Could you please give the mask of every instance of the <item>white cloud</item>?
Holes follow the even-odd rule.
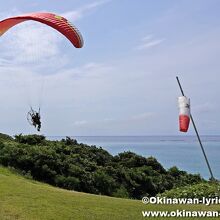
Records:
[[[36,68],[44,68],[45,73],[45,67],[51,66],[52,67],[57,67],[57,68],[67,62],[67,57],[61,53],[61,43],[65,38],[59,34],[57,34],[57,31],[40,23],[33,21],[27,21],[18,25],[17,25],[12,28],[1,37],[1,43],[0,47],[1,51],[0,67],[11,65],[11,67],[21,67],[33,72],[36,71]],[[23,14],[20,12],[16,12],[16,15]],[[4,17],[9,17],[14,15],[6,16]]]
[[[155,113],[151,112],[146,112],[144,113],[132,116],[131,119],[134,120],[146,120],[151,118],[155,116]]]
[[[0,67],[3,66],[7,66],[11,64],[10,60],[2,58],[0,58]]]
[[[82,126],[88,123],[86,120],[82,120],[80,121],[75,121],[74,124],[76,126]]]
[[[208,102],[201,104],[200,105],[192,106],[193,111],[197,113],[208,113],[208,114],[212,113],[215,109],[215,108],[214,104],[210,103],[206,103]]]
[[[65,17],[66,18],[71,21],[75,21],[80,19],[86,15],[86,14],[102,5],[107,3],[111,0],[99,0],[101,1],[97,1],[84,5],[81,7],[75,10],[67,12],[62,13],[61,15]]]
[[[146,36],[141,40],[144,42],[151,40],[153,37],[153,35],[151,34]]]
[[[122,117],[120,118],[115,119],[111,118],[105,118],[102,120],[89,120],[91,121],[85,120],[75,121],[74,124],[76,126],[84,126],[85,128],[89,128],[91,129],[97,126],[100,127],[104,127],[113,126],[117,127],[118,125],[119,129],[121,125],[130,126],[131,126],[137,123],[144,123],[148,120],[152,120],[155,116],[155,113],[150,112],[146,112],[144,113],[135,115],[125,118]]]
[[[152,36],[154,35],[148,35],[142,39],[142,43],[135,48],[138,50],[143,50],[156,46],[160,44],[166,39],[162,38],[164,39],[156,39]]]
[[[1,11],[0,14],[0,19],[3,20],[3,19],[11,17],[22,13],[18,10],[18,9],[14,7],[15,8],[10,9],[10,11]]]
[[[2,39],[4,41],[2,45],[4,45],[2,53],[4,57],[9,59],[12,62],[18,64],[25,64],[43,61],[59,54],[59,49],[58,42],[61,40],[55,31],[50,28],[44,26],[33,21],[29,22],[26,22],[15,27],[10,32],[5,34]],[[47,62],[48,64],[48,59]]]
[[[112,67],[105,64],[92,62],[87,63],[81,66],[73,68],[67,68],[57,72],[53,74],[47,75],[45,76],[45,80],[47,81],[50,86],[55,87],[62,83],[63,84],[73,86],[73,84],[76,85],[81,79],[81,81],[85,81],[89,84],[91,84],[93,80],[97,80],[101,78],[104,78],[112,69]]]

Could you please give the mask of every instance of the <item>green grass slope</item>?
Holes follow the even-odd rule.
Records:
[[[25,219],[29,220],[36,219],[43,220],[50,219],[56,220],[85,219],[135,219],[143,219],[141,212],[145,206],[139,201],[125,199],[111,198],[112,197],[93,195],[84,193],[74,192],[57,188],[31,180],[26,179],[23,177],[13,173],[6,168],[0,167],[0,220],[11,219]]]
[[[142,211],[153,210],[165,211],[184,210],[182,209],[194,211],[199,210],[209,211],[207,210],[220,211],[220,205],[214,205],[213,206],[197,205],[145,205],[140,202],[142,201],[115,198],[104,196],[93,195],[65,190],[27,179],[5,168],[0,167],[0,220],[45,220],[76,220],[80,219],[101,220],[110,219],[114,220],[129,219],[133,220],[140,219],[170,219],[168,218],[157,217],[155,218],[144,218],[142,215]],[[204,219],[219,219],[217,218],[201,218]],[[179,218],[169,218],[172,219],[181,219]],[[191,218],[182,218],[185,219],[193,219]]]

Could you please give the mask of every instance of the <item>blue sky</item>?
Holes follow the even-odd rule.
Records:
[[[1,37],[0,42],[1,55],[0,60],[0,85],[1,89],[0,98],[1,104],[0,131],[11,134],[36,132],[26,121],[26,116],[30,103],[36,109],[40,101],[42,105],[42,133],[46,135],[181,135],[178,131],[178,118],[177,97],[181,94],[174,76],[179,76],[186,94],[191,98],[192,113],[201,134],[219,134],[220,130],[219,105],[220,78],[219,74],[220,64],[219,60],[220,54],[220,21],[219,16],[220,2],[216,0],[208,1],[199,0],[189,1],[168,1],[138,0],[134,1],[99,0],[81,1],[77,0],[21,1],[9,0],[1,4],[0,19],[29,12],[44,11],[56,13],[67,17],[82,33],[85,43],[83,49],[76,49],[62,36],[54,30],[36,22],[26,22],[15,27]],[[194,132],[191,126],[188,134],[192,135]]]

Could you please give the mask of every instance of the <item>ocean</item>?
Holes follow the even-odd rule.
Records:
[[[179,169],[195,174],[201,174],[202,177],[208,179],[210,176],[206,163],[199,144],[195,136],[75,136],[74,138],[80,143],[91,145],[96,145],[97,147],[101,147],[106,150],[113,155],[126,151],[130,151],[145,157],[153,156],[167,169],[173,166],[177,166]],[[204,147],[213,172],[215,178],[220,179],[220,136],[202,136],[201,139]],[[54,137],[47,137],[52,140],[59,140],[66,137],[52,136]]]

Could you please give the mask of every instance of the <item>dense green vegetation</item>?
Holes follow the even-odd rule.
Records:
[[[29,178],[67,189],[84,192],[118,197],[139,199],[146,195],[153,196],[157,194],[176,187],[190,185],[205,181],[198,175],[189,174],[174,167],[168,170],[164,169],[162,165],[153,157],[146,158],[131,152],[124,152],[117,155],[113,156],[101,148],[77,143],[77,141],[68,137],[60,141],[48,141],[44,136],[38,135],[21,135],[16,135],[14,139],[6,135],[0,135],[0,164],[5,166],[12,167],[18,170]]]
[[[205,183],[201,183],[193,185],[175,188],[165,192],[159,195],[162,197],[175,198],[197,198],[201,199],[202,197],[211,198],[220,197],[220,183],[218,182],[207,182]]]

